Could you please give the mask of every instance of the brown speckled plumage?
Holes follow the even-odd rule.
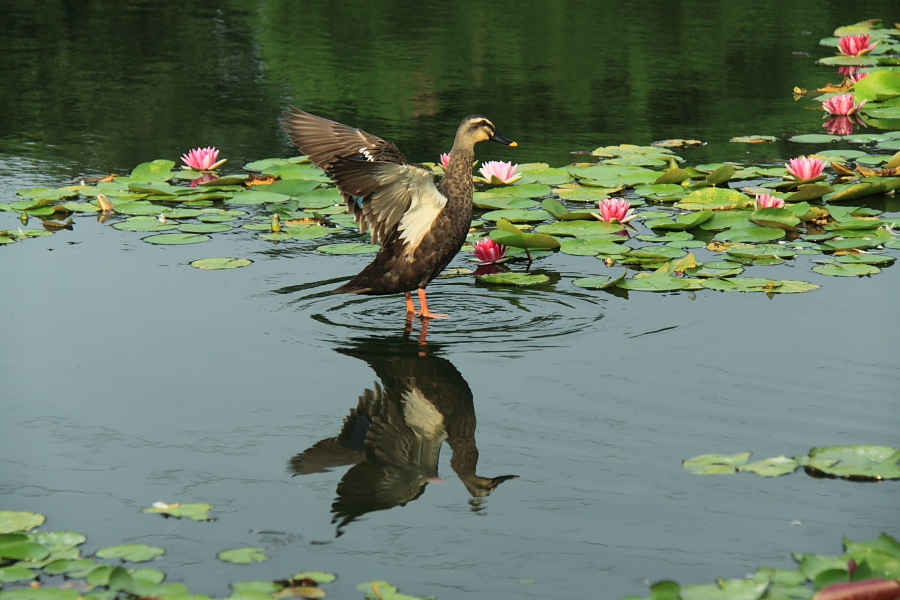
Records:
[[[334,180],[363,232],[371,229],[373,241],[383,246],[373,262],[334,292],[380,295],[423,290],[450,262],[464,243],[472,217],[472,168],[475,143],[488,139],[509,145],[516,143],[497,134],[492,123],[480,114],[464,118],[457,132],[446,172],[439,185],[435,187],[430,167],[408,162],[396,146],[366,132],[292,108],[283,124],[292,141]],[[423,316],[429,316],[423,306]]]

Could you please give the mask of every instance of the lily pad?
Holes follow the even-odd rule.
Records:
[[[153,244],[162,245],[181,245],[198,243],[207,241],[212,239],[207,235],[182,233],[161,234],[153,235],[142,238],[143,241]]]
[[[623,271],[618,277],[607,276],[580,278],[575,279],[572,283],[577,286],[588,289],[606,289],[614,286],[625,278],[627,271]]]
[[[674,277],[667,275],[663,275],[652,273],[642,277],[638,276],[633,278],[620,280],[616,286],[623,289],[638,291],[652,291],[656,292],[695,289],[701,287],[698,279]]]
[[[500,273],[476,276],[480,282],[492,285],[503,285],[524,286],[537,285],[549,281],[549,277],[541,274],[534,274],[512,272]]]
[[[693,191],[673,206],[686,210],[697,211],[711,210],[710,209],[720,210],[728,208],[740,208],[752,203],[748,197],[741,193],[728,188],[708,187]]]
[[[792,458],[788,458],[782,455],[782,456],[770,458],[736,467],[740,471],[749,471],[765,477],[774,477],[794,472],[800,464]]]
[[[172,169],[175,167],[175,162],[163,159],[160,159],[140,164],[132,170],[131,177],[136,178],[146,178],[157,179],[163,181],[167,181],[173,177]]]
[[[366,600],[435,600],[430,597],[426,598],[418,597],[399,593],[397,588],[386,581],[372,581],[358,584],[357,589],[365,593]]]
[[[343,243],[323,245],[316,248],[319,252],[330,254],[337,254],[341,255],[354,254],[361,254],[377,252],[381,249],[381,245],[367,244],[358,242],[352,243]]]
[[[0,592],[0,600],[78,600],[79,596],[78,592],[73,589],[65,589],[49,587],[29,587],[9,590]]]
[[[179,222],[160,222],[157,218],[148,216],[133,217],[112,225],[113,228],[126,231],[139,232],[153,232],[166,231],[178,228]]]
[[[586,256],[594,256],[598,254],[619,254],[628,249],[617,243],[601,237],[590,237],[588,238],[569,238],[562,241],[560,245],[560,251],[566,254]]]
[[[691,213],[677,216],[673,219],[661,219],[645,222],[646,226],[651,229],[656,229],[674,231],[681,231],[695,227],[712,218],[715,213],[710,210],[702,210]]]
[[[30,540],[27,535],[16,533],[9,534],[0,534],[0,559],[4,558],[16,560],[24,560],[35,561],[40,560],[50,555],[50,550],[45,546],[36,543]]]
[[[248,190],[233,194],[229,202],[230,204],[249,205],[256,205],[268,203],[277,203],[289,200],[291,197],[285,194],[276,193],[265,191],[258,191]]]
[[[217,233],[229,231],[233,229],[233,226],[223,223],[192,223],[188,224],[183,224],[178,227],[179,231],[186,233]]]
[[[257,547],[242,547],[244,548],[233,549],[220,552],[215,556],[223,561],[238,564],[251,564],[255,562],[263,562],[268,558],[264,553],[266,549]]]
[[[148,508],[141,509],[141,512],[148,513],[157,513],[179,518],[188,518],[199,521],[207,521],[211,520],[208,514],[213,505],[207,503],[169,504],[159,502]],[[195,263],[200,263],[206,261],[229,261],[234,262],[247,261],[243,264],[235,265],[238,266],[244,266],[252,261],[245,259],[202,259],[197,261],[192,262],[191,265],[203,269],[219,269],[236,268],[233,266],[199,266]]]
[[[841,477],[876,479],[900,479],[900,449],[887,446],[861,445],[819,447],[811,449],[806,467],[826,474]]]
[[[297,227],[292,227],[286,230],[293,239],[300,240],[319,239],[327,236],[336,230],[319,225],[311,224],[305,224],[305,226]]]
[[[704,287],[718,291],[739,292],[793,293],[807,292],[819,288],[820,286],[806,282],[790,280],[772,280],[764,278],[748,277],[733,277],[720,279],[709,279],[704,281]]]
[[[18,512],[14,511],[0,510],[0,534],[12,533],[22,531],[27,531],[42,524],[45,520],[45,516],[40,514],[29,512]]]
[[[164,549],[141,544],[127,544],[108,547],[98,550],[94,555],[101,558],[118,558],[128,562],[144,562],[152,559],[165,553]]]
[[[785,231],[781,229],[770,227],[752,227],[727,230],[716,234],[715,239],[722,241],[726,241],[752,243],[758,243],[777,240],[784,237]]]
[[[846,277],[861,276],[869,275],[879,273],[880,269],[874,265],[864,264],[853,264],[839,263],[835,262],[829,264],[813,267],[812,270],[818,273],[825,275]]]
[[[545,224],[540,225],[535,228],[535,232],[551,235],[579,237],[585,237],[612,234],[623,230],[623,225],[598,220],[594,222],[577,220],[579,221],[568,221]]]
[[[738,454],[731,455],[715,454],[703,454],[683,461],[683,465],[685,469],[694,474],[731,474],[735,473],[737,467],[745,464],[752,453],[750,451]]]
[[[28,568],[12,566],[0,567],[0,584],[5,583],[11,583],[21,581],[27,581],[35,579],[38,575],[38,573]]]

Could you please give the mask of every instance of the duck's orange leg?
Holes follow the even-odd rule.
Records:
[[[411,292],[405,292],[406,306],[407,315],[410,316],[417,314],[412,298]]]
[[[424,319],[437,318],[446,318],[449,316],[447,314],[443,314],[431,313],[428,311],[426,297],[426,292],[424,288],[419,288],[418,293],[421,309],[420,317]]]

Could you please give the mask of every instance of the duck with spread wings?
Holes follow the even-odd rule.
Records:
[[[472,216],[474,144],[489,140],[516,147],[515,142],[497,133],[494,125],[483,115],[472,115],[463,119],[456,134],[447,169],[439,184],[435,185],[432,169],[425,165],[409,163],[395,145],[363,131],[291,107],[285,114],[283,126],[293,143],[330,177],[335,181],[362,232],[371,231],[372,241],[382,246],[374,260],[352,279],[334,291],[338,293],[381,295],[405,293],[407,314],[429,319],[447,316],[430,312],[427,305],[425,288],[450,262],[465,242]],[[412,290],[417,290],[421,310],[416,312],[412,297]]]

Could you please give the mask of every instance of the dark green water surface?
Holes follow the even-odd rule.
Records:
[[[226,597],[230,581],[282,578],[313,568],[338,573],[328,597],[358,598],[357,582],[386,578],[408,593],[449,598],[619,597],[646,592],[646,581],[712,582],[716,577],[741,577],[763,565],[793,569],[792,551],[838,554],[842,535],[858,540],[900,533],[896,482],[865,484],[795,474],[777,478],[689,475],[680,461],[701,453],[754,451],[753,459],[805,453],[813,446],[899,443],[897,268],[864,279],[824,277],[787,262],[769,273],[823,285],[813,293],[775,296],[711,292],[632,293],[629,298],[574,287],[587,258],[557,254],[536,263],[553,284],[531,289],[477,288],[469,277],[438,280],[428,288],[430,304],[454,318],[431,323],[426,347],[405,339],[401,298],[322,295],[366,264],[368,256],[325,256],[299,244],[272,245],[250,232],[219,235],[201,246],[150,246],[135,235],[80,217],[73,230],[0,248],[0,510],[35,510],[48,516],[47,529],[74,529],[88,535],[87,552],[116,543],[147,543],[168,549],[154,565],[199,593]],[[708,145],[679,151],[689,164],[728,160],[774,163],[815,150],[786,141],[791,134],[821,132],[821,110],[812,100],[793,101],[790,90],[840,81],[834,69],[813,64],[831,51],[817,45],[838,26],[870,18],[900,21],[897,1],[848,2],[169,2],[2,2],[0,21],[0,202],[11,202],[18,188],[63,185],[88,175],[129,172],[136,164],[215,144],[235,171],[250,160],[296,154],[278,129],[277,116],[290,104],[354,125],[395,142],[412,161],[432,161],[448,148],[461,117],[482,112],[520,147],[478,146],[478,158],[569,164],[574,151],[670,138],[697,138]],[[433,469],[396,469],[362,463],[317,473],[340,457],[295,458],[321,440],[333,437],[374,379],[426,429],[436,414],[405,386],[413,382],[452,428]],[[215,523],[197,523],[138,513],[154,502],[212,502]],[[246,545],[267,547],[270,561],[254,566],[228,565],[215,552]],[[235,271],[202,272],[187,265],[194,258],[244,256],[256,262]],[[727,142],[746,134],[776,135],[778,143],[751,146]],[[0,230],[19,226],[16,213],[0,213]],[[483,479],[518,474],[493,489]]]

